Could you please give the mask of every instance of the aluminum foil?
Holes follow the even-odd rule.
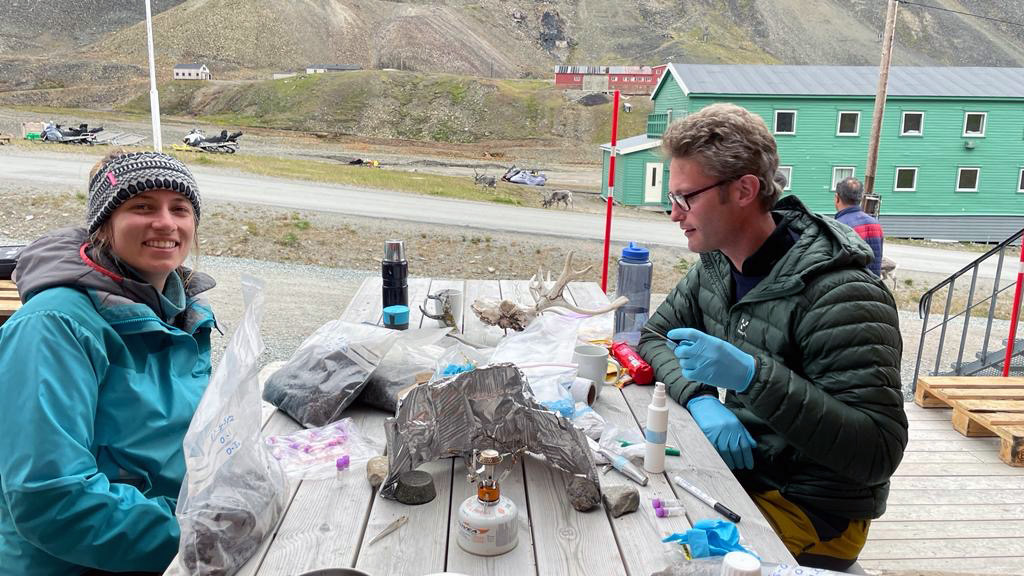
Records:
[[[416,387],[402,400],[395,417],[386,419],[385,426],[390,473],[381,488],[381,496],[393,499],[400,474],[432,460],[460,456],[469,464],[474,449],[493,448],[504,454],[526,451],[544,457],[549,464],[573,475],[591,481],[599,491],[598,477],[593,457],[584,434],[568,420],[534,401],[524,374],[514,364],[496,364]]]

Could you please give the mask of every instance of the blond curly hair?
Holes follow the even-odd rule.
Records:
[[[668,158],[692,158],[699,162],[705,173],[717,180],[734,179],[750,174],[756,176],[761,184],[759,192],[761,203],[765,210],[770,210],[782,192],[773,180],[779,164],[779,159],[775,140],[762,118],[739,106],[726,103],[717,103],[706,107],[673,123],[662,136],[662,149]]]

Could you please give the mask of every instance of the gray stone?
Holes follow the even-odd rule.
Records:
[[[367,479],[373,488],[377,489],[387,477],[389,469],[388,458],[385,456],[377,456],[372,458],[367,462],[366,469]]]
[[[635,486],[629,485],[614,485],[610,486],[606,486],[602,491],[606,509],[611,513],[613,517],[618,517],[628,513],[634,512],[638,509],[640,500],[638,491]]]
[[[575,477],[569,484],[567,488],[567,494],[573,507],[577,510],[583,512],[587,511],[597,506],[601,498],[600,492],[597,485],[589,479],[579,477]]]
[[[434,485],[432,476],[427,472],[419,470],[412,470],[401,473],[398,478],[395,494],[396,500],[404,504],[411,505],[415,505],[427,503],[433,500],[436,496],[436,490]]]

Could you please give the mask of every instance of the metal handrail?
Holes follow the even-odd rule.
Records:
[[[952,374],[963,375],[965,365],[963,358],[973,308],[988,304],[988,312],[985,316],[986,327],[981,349],[978,354],[979,362],[971,374],[990,368],[1001,362],[990,362],[988,349],[998,296],[1003,292],[1014,285],[1013,282],[1000,288],[1006,247],[1015,243],[1024,236],[1024,229],[1022,229],[922,294],[918,308],[919,316],[923,321],[911,390],[915,390],[922,362],[926,336],[934,330],[940,330],[937,353],[931,375],[939,375],[949,322],[962,317],[964,322],[959,341],[956,361],[952,366]],[[978,302],[974,302],[980,266],[994,255],[998,257],[996,272],[992,285],[991,294]],[[950,314],[957,280],[969,273],[971,280],[967,302],[963,310]],[[941,321],[929,328],[928,321],[931,316],[933,297],[942,289],[948,290]],[[1018,351],[1015,355],[1024,354],[1023,349]]]

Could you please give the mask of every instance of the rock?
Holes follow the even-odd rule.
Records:
[[[372,458],[367,462],[366,469],[367,479],[373,488],[377,490],[387,476],[389,470],[388,459],[386,456],[377,456]]]
[[[628,485],[614,485],[605,487],[602,491],[606,509],[611,513],[613,517],[618,517],[628,513],[635,512],[639,506],[639,493],[635,486]]]
[[[567,488],[567,494],[570,499],[572,506],[578,511],[585,512],[597,506],[601,499],[600,493],[596,484],[588,479],[585,478],[575,477],[570,483]]]

